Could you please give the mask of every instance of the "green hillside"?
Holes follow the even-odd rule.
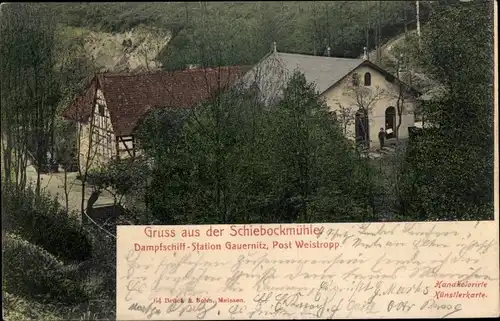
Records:
[[[144,26],[171,31],[173,37],[169,45],[159,54],[158,58],[166,68],[180,68],[189,63],[220,64],[247,64],[256,62],[271,49],[273,41],[277,42],[278,50],[314,54],[324,54],[327,47],[331,47],[332,56],[358,57],[368,42],[368,48],[374,48],[377,41],[383,42],[403,32],[406,24],[411,26],[415,19],[415,6],[413,2],[403,1],[372,1],[368,2],[346,1],[296,2],[253,2],[242,2],[105,3],[43,4],[56,21],[71,27],[82,27],[94,31],[117,33],[124,32],[140,26]],[[428,9],[427,5],[421,5],[421,20],[425,21]],[[202,61],[203,57],[211,56],[210,61]],[[381,33],[378,37],[379,24]]]

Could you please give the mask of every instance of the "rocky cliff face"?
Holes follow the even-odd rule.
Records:
[[[159,69],[162,66],[154,59],[158,54],[169,42],[171,38],[170,32],[162,31],[143,27],[139,27],[126,32],[113,34],[109,33],[91,31],[83,29],[71,29],[65,28],[62,33],[67,41],[74,41],[78,38],[83,44],[83,54],[91,59],[96,67],[101,70],[105,70],[117,72],[128,71],[151,70]]]

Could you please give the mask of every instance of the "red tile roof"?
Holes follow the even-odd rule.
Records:
[[[123,136],[132,134],[140,118],[153,108],[162,107],[182,107],[187,108],[192,107],[209,98],[219,90],[226,88],[235,82],[243,73],[245,68],[237,67],[204,68],[170,72],[162,71],[133,74],[105,73],[96,75],[91,81],[86,92],[82,95],[75,98],[73,102],[63,114],[64,118],[86,122],[91,115],[97,88],[102,89],[110,115],[115,135]]]
[[[76,96],[70,106],[64,111],[62,115],[66,118],[72,120],[76,120],[80,122],[86,122],[89,118],[91,114],[96,92],[97,86],[96,77],[87,80],[88,83],[87,88],[83,94]]]

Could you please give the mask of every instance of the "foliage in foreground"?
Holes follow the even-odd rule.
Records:
[[[438,126],[432,130],[425,130],[423,135],[411,141],[402,171],[400,211],[407,216],[419,220],[480,220],[493,218],[493,117],[492,31],[492,2],[475,1],[470,4],[452,7],[440,6],[432,16],[425,35],[423,46],[422,63],[429,75],[444,86],[445,94],[424,105],[427,121]]]
[[[43,304],[35,301],[27,300],[23,298],[4,291],[3,294],[3,304],[5,320],[14,321],[37,320],[67,320],[66,316],[69,314],[66,310],[66,306],[58,306],[51,304]]]
[[[6,317],[10,320],[31,320],[108,319],[113,317],[115,309],[115,240],[93,226],[82,226],[72,218],[68,212],[62,209],[57,202],[46,195],[35,196],[32,189],[20,190],[11,190],[2,188],[2,239],[4,307]]]
[[[3,287],[5,291],[26,297],[40,300],[45,299],[53,302],[74,303],[78,301],[87,299],[83,290],[78,282],[78,275],[76,272],[76,266],[66,266],[58,259],[40,247],[32,244],[15,235],[7,234],[3,247],[4,265],[3,263],[4,277]]]
[[[133,159],[112,159],[104,166],[89,170],[86,179],[87,183],[95,189],[108,191],[114,198],[115,204],[126,205],[128,210],[132,216],[134,211],[138,205],[131,200],[142,195],[146,186],[149,175],[149,166],[146,160],[140,157]],[[142,209],[138,208],[139,212]]]
[[[10,232],[18,234],[26,240],[45,249],[50,253],[58,257],[67,262],[76,261],[80,262],[90,257],[92,249],[88,234],[83,229],[77,221],[63,208],[57,200],[44,195],[37,196],[31,187],[24,189],[2,189],[2,217],[3,229]]]
[[[328,108],[302,74],[297,73],[291,79],[281,103],[271,108],[262,107],[253,92],[238,89],[221,95],[193,111],[170,108],[154,111],[140,127],[139,138],[147,156],[154,159],[151,182],[146,192],[146,203],[150,212],[162,224],[223,223],[350,221],[362,221],[369,218],[376,219],[373,206],[373,186],[370,179],[371,169],[352,144],[345,140],[338,125],[328,113]]]
[[[32,244],[13,234],[8,233],[5,237],[2,252],[4,258],[3,271],[3,297],[5,316],[7,320],[65,320],[76,319],[87,320],[112,319],[115,311],[115,266],[111,266],[109,262],[113,263],[115,254],[114,249],[109,240],[95,239],[94,247],[98,249],[91,259],[78,265],[66,265],[57,258],[38,246]]]
[[[110,239],[102,235],[95,229],[89,227],[89,232],[92,236],[94,250],[91,258],[79,264],[68,265],[63,263],[60,259],[39,246],[30,243],[15,234],[7,233],[3,240],[3,297],[5,316],[7,320],[65,320],[76,319],[87,320],[112,319],[115,311],[115,252],[114,239]]]

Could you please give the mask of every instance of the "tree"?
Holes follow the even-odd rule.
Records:
[[[338,125],[329,115],[328,109],[311,84],[307,84],[303,75],[297,74],[291,78],[284,92],[283,98],[277,105],[265,108],[251,89],[235,88],[223,92],[192,110],[169,108],[153,111],[139,128],[139,139],[147,157],[153,157],[152,177],[146,193],[146,205],[159,224],[180,224],[199,223],[312,222],[320,220],[351,221],[373,216],[372,206],[368,203],[372,184],[366,180],[369,169],[365,160],[361,159],[349,142],[345,140]]]
[[[54,149],[57,164],[62,165],[64,172],[63,180],[64,196],[66,211],[70,211],[69,204],[69,193],[76,183],[68,180],[68,171],[70,171],[75,162],[76,143],[77,145],[76,138],[75,126],[70,122],[57,119],[55,126],[55,136]]]
[[[81,196],[80,211],[83,223],[86,217],[88,219],[87,209],[92,208],[92,206],[97,200],[101,193],[101,189],[95,189],[87,201],[87,205],[85,205],[85,198],[87,185],[87,181],[90,171],[96,166],[95,161],[98,152],[99,144],[105,144],[105,137],[100,137],[97,133],[97,128],[95,111],[92,105],[82,105],[76,112],[76,119],[80,119],[84,121],[77,124],[77,132],[78,170],[78,176],[81,182]],[[90,115],[82,110],[84,108],[92,108]],[[83,120],[80,115],[86,114],[88,118]],[[89,90],[95,90],[95,87],[91,86]]]
[[[139,159],[130,158],[121,160],[114,159],[104,166],[99,167],[95,169],[90,170],[87,176],[87,183],[92,186],[95,190],[108,192],[114,197],[114,205],[122,205],[123,199],[135,189],[139,189],[144,187],[147,181],[146,179],[149,175],[149,170],[147,164]]]
[[[164,224],[185,224],[196,220],[203,208],[208,212],[214,207],[209,208],[204,197],[211,195],[211,179],[213,171],[206,163],[213,154],[204,156],[205,149],[203,145],[212,137],[208,137],[204,122],[199,123],[188,115],[184,109],[172,108],[166,108],[162,110],[152,112],[145,120],[138,133],[138,138],[147,156],[152,158],[153,164],[151,183],[146,193],[146,204],[155,219]],[[185,129],[190,121],[191,131]],[[202,137],[202,141],[197,140]]]
[[[47,153],[54,154],[52,149],[54,126],[60,92],[54,68],[55,64],[54,55],[54,25],[49,13],[36,5],[30,4],[7,4],[2,7],[1,38],[2,43],[1,47],[2,85],[2,145],[5,184],[11,186],[11,172],[14,167],[16,184],[23,187],[26,183],[25,169],[29,158],[37,168],[37,177],[36,192],[40,194],[40,172],[47,164]]]
[[[337,103],[337,110],[335,113],[336,117],[340,124],[342,129],[343,134],[347,137],[350,136],[354,136],[354,133],[350,130],[353,125],[355,124],[355,120],[356,114],[358,108],[356,108],[351,105],[347,106],[340,103]]]
[[[430,115],[430,122],[440,126],[436,128],[424,130],[423,135],[410,143],[404,167],[404,191],[401,200],[401,209],[409,218],[424,220],[447,219],[483,219],[492,218],[493,196],[492,177],[493,173],[492,104],[492,4],[487,2],[476,1],[455,6],[436,6],[430,22],[423,31],[423,64],[430,75],[444,85],[446,93],[433,102],[431,107],[435,112]]]
[[[308,84],[302,74],[295,73],[287,84],[282,101],[270,111],[271,126],[267,135],[273,138],[267,152],[271,155],[271,166],[273,175],[270,181],[276,201],[274,211],[278,216],[274,220],[289,222],[346,221],[358,221],[369,217],[373,219],[375,213],[372,203],[372,183],[369,179],[370,168],[366,160],[360,157],[357,151],[345,137],[338,122],[332,118],[326,105],[312,84]]]
[[[391,89],[387,91],[387,96],[391,98],[396,100],[395,108],[397,119],[396,127],[394,131],[394,136],[399,144],[399,138],[400,130],[402,123],[403,116],[409,112],[417,112],[417,110],[411,110],[411,111],[407,109],[409,103],[413,102],[417,102],[418,97],[416,97],[413,89],[408,85],[414,83],[415,77],[412,71],[409,67],[407,63],[403,62],[405,58],[402,53],[397,61],[397,70],[398,78],[394,85]]]
[[[373,109],[377,102],[387,97],[387,91],[377,86],[367,87],[359,84],[359,77],[357,73],[352,74],[352,82],[346,85],[343,90],[343,96],[349,101],[346,103],[336,101],[339,111],[338,119],[341,123],[345,133],[354,134],[349,132],[349,128],[354,124],[356,124],[356,117],[361,117],[360,125],[363,129],[364,137],[356,137],[356,141],[360,141],[365,144],[369,144],[369,134],[362,117],[370,117]]]
[[[77,177],[81,182],[81,193],[80,212],[82,220],[86,217],[85,206],[87,186],[86,181],[90,170],[102,164],[96,162],[99,154],[99,147],[107,144],[107,139],[106,135],[100,135],[98,125],[98,112],[95,107],[96,83],[96,77],[94,76],[83,83],[85,90],[81,91],[72,98],[71,104],[65,112],[65,117],[70,119],[68,126],[72,127],[72,132],[75,133],[76,145],[70,150],[63,151],[66,153],[70,153],[74,152],[76,157],[78,173]],[[100,194],[95,190],[90,199],[95,202]],[[66,148],[71,148],[67,144]]]
[[[96,70],[94,58],[89,56],[84,49],[84,37],[79,37],[70,41],[59,40],[56,44],[55,51],[57,54],[57,71],[59,83],[61,90],[61,97],[58,107],[58,115],[60,115],[73,101],[76,96],[82,95],[86,88],[84,86],[89,84],[86,80],[92,77]],[[69,194],[76,184],[78,180],[70,180],[67,173],[74,170],[74,166],[78,164],[78,160],[80,156],[80,147],[79,140],[81,137],[81,127],[78,126],[77,122],[57,117],[55,124],[55,140],[54,145],[57,161],[64,168],[63,177],[64,200],[67,210],[69,210]],[[76,114],[82,114],[84,111],[77,110]]]
[[[159,60],[162,64],[163,68],[170,70],[185,69],[187,65],[197,65],[205,67],[215,67],[235,65],[241,65],[253,63],[260,59],[265,52],[255,48],[262,48],[263,45],[267,46],[267,51],[269,50],[271,43],[255,42],[258,40],[250,34],[244,40],[235,36],[241,34],[246,34],[256,27],[253,25],[249,25],[249,21],[245,19],[234,19],[234,17],[227,16],[222,12],[219,4],[211,3],[203,3],[199,10],[199,14],[191,18],[190,24],[185,26],[171,41],[168,46],[159,54]],[[231,32],[220,31],[227,29],[227,25],[231,25]]]

